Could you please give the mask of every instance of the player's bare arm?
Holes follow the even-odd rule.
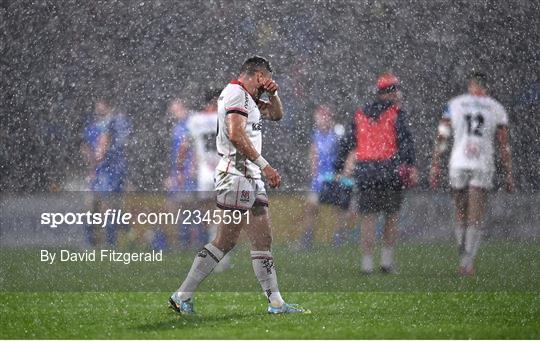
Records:
[[[440,162],[441,158],[444,154],[448,148],[448,140],[450,136],[451,132],[451,126],[449,118],[442,118],[439,123],[437,137],[435,143],[435,148],[433,153],[431,166],[429,176],[429,183],[431,188],[435,188],[438,186],[438,182],[440,175]]]
[[[191,140],[188,138],[184,138],[181,144],[176,157],[177,163],[177,165],[184,165],[187,158],[188,154],[191,149]],[[184,177],[184,173],[180,170],[177,175],[177,181],[180,186],[183,186],[185,181]],[[195,162],[197,162],[196,157],[195,158]]]
[[[268,119],[274,121],[279,121],[283,116],[283,108],[282,103],[277,91],[278,91],[279,87],[274,80],[269,79],[265,81],[263,86],[264,90],[268,93],[269,101],[259,100],[258,105],[260,111],[263,118]]]
[[[513,174],[512,169],[512,160],[510,147],[509,143],[508,132],[508,127],[504,125],[497,127],[496,138],[501,158],[502,165],[505,172],[506,185],[506,189],[509,193],[513,192],[514,188]]]
[[[316,145],[313,143],[312,142],[310,149],[309,155],[311,170],[311,176],[313,177],[317,173],[318,155]]]
[[[347,156],[342,173],[341,175],[345,177],[352,177],[354,170],[356,159],[356,153],[355,151],[351,151]]]
[[[108,134],[104,134],[102,135],[101,135],[98,141],[95,153],[95,161],[98,162],[102,161],[109,147],[109,141],[110,139]]]
[[[245,129],[247,122],[247,117],[234,113],[229,113],[226,118],[227,131],[231,142],[235,147],[251,161],[257,163],[257,160],[263,160],[253,145],[245,131]],[[281,180],[279,173],[267,163],[264,165],[259,165],[264,176],[268,181],[269,185],[274,188],[280,186]]]

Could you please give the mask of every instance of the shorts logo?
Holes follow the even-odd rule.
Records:
[[[240,198],[240,202],[249,202],[249,199],[250,195],[249,191],[243,190],[241,192]]]

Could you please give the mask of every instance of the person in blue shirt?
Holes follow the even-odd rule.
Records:
[[[114,99],[103,97],[96,101],[94,119],[87,124],[84,131],[84,142],[83,151],[87,156],[91,171],[89,175],[89,190],[94,193],[92,200],[92,210],[99,210],[104,211],[108,208],[114,208],[116,201],[114,197],[108,194],[113,193],[120,193],[126,190],[127,185],[128,167],[126,146],[131,129],[130,121],[124,113],[116,108]],[[107,224],[105,228],[106,243],[111,246],[115,246],[117,239],[117,224]],[[85,227],[88,242],[92,247],[98,244],[97,228],[91,225]]]
[[[188,118],[188,112],[183,101],[177,98],[169,102],[168,113],[174,121],[174,125],[172,135],[169,160],[170,164],[169,175],[166,181],[166,189],[172,192],[189,191],[196,191],[194,159],[194,148],[187,124]]]
[[[341,133],[343,135],[343,127],[334,123],[332,109],[326,105],[318,105],[313,112],[315,126],[312,135],[312,141],[310,149],[309,157],[311,165],[311,183],[304,218],[304,232],[299,243],[301,248],[311,248],[314,236],[314,227],[321,203],[321,195],[327,185],[334,182],[339,183],[340,186],[352,186],[347,183],[347,179],[337,179],[335,176],[334,165],[336,161]],[[334,233],[332,242],[333,246],[340,246],[344,240],[344,234],[348,225],[352,224],[354,220],[354,215],[349,209],[350,201],[346,201],[339,204],[335,203],[331,205],[334,209],[337,224],[334,228]]]
[[[194,145],[187,124],[189,116],[188,111],[183,100],[175,97],[168,105],[167,115],[174,121],[171,140],[169,159],[169,170],[167,178],[165,180],[165,190],[170,192],[166,203],[168,212],[176,212],[181,205],[185,210],[190,208],[191,200],[191,196],[189,192],[197,191],[195,155]],[[187,248],[197,241],[202,236],[198,236],[198,230],[193,228],[193,226],[181,224],[178,228],[179,230],[178,238],[181,248]],[[175,244],[176,236],[176,228],[170,226],[167,230],[162,232],[167,235],[167,246],[171,246]]]

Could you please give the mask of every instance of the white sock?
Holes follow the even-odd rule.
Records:
[[[465,229],[461,226],[456,226],[454,232],[455,232],[455,236],[458,247],[461,247],[464,241],[464,237]]]
[[[362,272],[372,272],[373,270],[373,256],[370,254],[364,254],[362,258],[362,262],[361,267]]]
[[[273,259],[271,251],[251,251],[251,256],[253,268],[256,276],[260,283],[263,290],[267,297],[269,302],[274,305],[280,306],[284,304],[284,301],[281,296],[278,288],[276,271],[275,270]]]
[[[381,263],[380,263],[382,267],[388,268],[392,267],[394,262],[393,257],[394,251],[393,247],[384,246],[381,251]]]
[[[465,245],[465,250],[470,259],[471,264],[474,260],[478,250],[481,240],[483,232],[482,230],[475,227],[469,227],[466,232]]]
[[[193,297],[193,293],[201,282],[208,276],[223,257],[224,253],[212,244],[208,243],[200,250],[194,260],[191,268],[185,280],[177,291],[177,297],[184,301]]]

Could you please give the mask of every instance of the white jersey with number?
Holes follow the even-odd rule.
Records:
[[[465,94],[455,98],[448,102],[444,112],[443,117],[450,120],[454,139],[450,160],[449,168],[455,170],[476,170],[486,172],[490,172],[494,171],[494,143],[496,130],[500,126],[504,126],[508,124],[508,119],[507,114],[503,107],[500,103],[488,96],[476,96]]]
[[[244,155],[234,147],[229,138],[226,126],[226,116],[232,114],[239,114],[245,116],[247,120],[245,131],[252,144],[259,154],[261,154],[262,144],[262,129],[261,114],[255,101],[252,97],[244,88],[240,82],[236,81],[232,81],[222,91],[218,100],[218,133],[216,141],[217,149],[221,159],[217,167],[217,171],[243,176],[256,179],[261,177],[261,172],[259,168]]]
[[[201,191],[209,191],[213,190],[213,177],[215,169],[220,159],[218,155],[216,146],[217,126],[217,112],[196,112],[191,115],[187,123],[188,130],[194,142],[197,162],[197,169],[198,189]]]

